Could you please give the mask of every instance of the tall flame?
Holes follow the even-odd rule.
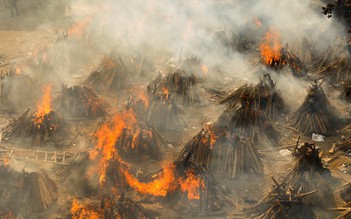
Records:
[[[195,175],[195,174],[192,170],[188,170],[186,173],[186,178],[184,179],[179,180],[180,187],[182,192],[186,192],[189,200],[196,200],[200,199],[200,190],[203,190],[205,187],[203,180]]]
[[[263,41],[260,45],[260,49],[262,60],[263,60],[265,64],[272,64],[274,60],[279,60],[281,56],[281,47],[282,49],[280,38],[280,34],[274,30],[271,29],[270,32],[267,32]]]
[[[44,116],[49,113],[52,109],[51,104],[51,97],[52,85],[47,85],[43,90],[44,94],[41,100],[36,104],[36,109],[37,107],[35,122],[37,123],[41,123],[43,120],[43,116]]]
[[[106,123],[100,128],[96,135],[97,139],[97,144],[95,150],[91,151],[89,156],[91,160],[95,160],[99,155],[101,156],[99,162],[99,168],[100,180],[99,178],[100,185],[104,185],[106,178],[106,171],[110,160],[115,159],[123,164],[128,165],[119,155],[116,150],[115,144],[116,142],[123,132],[124,128],[128,127],[128,125],[131,125],[137,122],[133,111],[128,111],[123,113],[116,115],[110,123]]]

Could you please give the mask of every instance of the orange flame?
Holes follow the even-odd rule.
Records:
[[[99,130],[96,135],[97,139],[97,144],[95,150],[91,151],[89,156],[91,160],[95,160],[100,154],[101,157],[99,161],[99,169],[98,171],[100,175],[99,183],[102,185],[106,182],[106,171],[110,160],[115,159],[122,164],[128,165],[119,155],[116,150],[115,144],[116,142],[123,132],[124,128],[137,122],[133,111],[129,111],[117,115],[113,118],[112,122],[104,124]]]
[[[263,60],[265,64],[271,64],[274,62],[273,61],[281,59],[280,58],[281,54],[280,54],[282,46],[281,47],[280,35],[279,33],[273,30],[269,31],[271,32],[267,32],[263,41],[260,45],[260,49],[262,60]]]
[[[162,87],[163,95],[164,100],[168,100],[169,96],[169,91],[166,87]]]
[[[169,192],[174,191],[179,188],[181,192],[187,193],[187,198],[190,200],[196,200],[200,199],[200,191],[204,190],[205,185],[202,179],[197,177],[190,169],[186,173],[186,177],[181,177],[177,178],[175,175],[175,170],[176,166],[173,163],[169,165],[162,168],[162,175],[150,182],[141,182],[133,176],[126,170],[124,171],[124,175],[127,183],[133,188],[137,191],[142,194],[146,194],[156,196],[165,197]]]
[[[74,25],[69,28],[67,32],[69,36],[74,36],[78,38],[78,39],[82,38],[83,35],[87,27],[90,23],[91,21],[91,17],[88,17],[83,20],[76,23]]]
[[[36,105],[37,110],[36,113],[36,117],[34,120],[37,124],[43,122],[43,117],[47,114],[52,110],[51,103],[51,97],[52,85],[47,85],[43,90],[44,94],[41,100]]]
[[[203,190],[205,187],[205,185],[202,179],[197,177],[196,177],[195,173],[191,170],[188,170],[186,173],[186,178],[179,181],[180,187],[182,192],[186,192],[189,200],[196,200],[200,199],[200,190]]]
[[[98,219],[100,218],[98,213],[92,210],[87,208],[84,204],[78,202],[78,200],[74,199],[72,203],[71,211],[72,217],[72,219],[87,219],[85,218],[94,219]]]
[[[208,71],[208,69],[206,65],[204,64],[202,64],[200,68],[201,68],[202,73],[205,75],[207,75]]]

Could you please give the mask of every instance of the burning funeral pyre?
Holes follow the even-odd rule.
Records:
[[[197,78],[193,74],[189,76],[182,70],[178,69],[164,77],[158,74],[157,78],[148,85],[148,94],[152,97],[156,98],[160,98],[165,95],[165,91],[168,97],[174,100],[175,103],[179,105],[188,106],[196,104],[201,102],[197,85]]]
[[[277,145],[280,137],[280,135],[263,111],[255,109],[251,106],[252,101],[244,103],[246,105],[238,106],[235,108],[228,108],[221,114],[216,123],[215,128],[217,130],[220,132],[231,132],[233,136],[237,136],[248,139],[254,143],[262,147],[275,146]]]
[[[121,219],[145,219],[156,218],[157,214],[146,209],[141,205],[126,197],[122,194],[119,199],[104,197],[98,202],[86,204],[76,199],[73,199],[71,208],[69,214],[63,219],[77,219],[82,218],[99,219],[97,218],[112,219],[118,218]]]
[[[324,168],[319,154],[320,150],[313,144],[305,143],[301,145],[296,147],[294,152],[294,156],[297,157],[297,161],[294,165],[283,178],[283,182],[291,186],[293,191],[299,191],[300,193],[304,193],[312,191],[317,189],[317,192],[305,198],[303,202],[307,205],[317,207],[323,209],[335,206],[332,190],[330,186],[334,179],[331,174],[330,170]]]
[[[162,87],[161,91],[156,93],[153,92],[149,94],[149,99],[147,111],[146,121],[160,130],[168,129],[179,130],[185,128],[187,125],[183,117],[184,112],[179,107],[176,103],[173,96],[171,96],[170,92],[166,87]],[[150,93],[151,86],[154,87],[153,91],[156,91],[157,82],[162,80],[162,76],[160,74],[157,79],[148,86],[148,89]]]
[[[188,160],[197,165],[207,167],[212,173],[218,173],[232,179],[237,178],[243,174],[263,174],[262,162],[261,161],[256,148],[252,145],[250,141],[236,136],[232,137],[229,133],[217,133],[218,137],[209,128],[203,129],[187,143],[178,156],[178,161],[184,160]]]
[[[280,34],[272,29],[270,32],[267,32],[263,41],[260,45],[261,58],[261,62],[267,67],[276,71],[281,71],[286,65],[290,68],[292,72],[294,77],[300,78],[306,76],[307,70],[305,66],[297,56],[291,52],[289,52],[287,47],[283,49],[280,39]]]
[[[310,135],[314,133],[326,135],[331,133],[335,130],[336,126],[337,118],[335,114],[333,108],[329,102],[321,86],[316,82],[309,87],[308,93],[303,103],[296,112],[291,115],[290,120],[291,126],[295,128],[305,134]]]
[[[67,124],[61,116],[52,110],[51,103],[51,93],[52,87],[47,85],[44,90],[44,95],[42,98],[42,100],[37,103],[37,110],[30,115],[30,109],[26,110],[19,118],[15,120],[6,127],[3,133],[3,139],[10,139],[19,140],[23,143],[29,143],[33,145],[41,145],[48,143],[52,143],[55,145],[62,145],[67,138],[67,136],[70,132]]]
[[[208,68],[202,61],[202,60],[196,57],[188,57],[190,58],[186,58],[180,65],[178,69],[181,69],[190,74],[195,76],[195,77],[200,79],[206,77],[208,73]]]
[[[203,212],[218,212],[229,206],[233,206],[232,202],[224,195],[226,191],[221,187],[219,185],[213,176],[208,172],[206,168],[194,164],[185,158],[183,161],[176,161],[166,166],[155,174],[151,176],[149,180],[142,182],[137,179],[128,172],[124,173],[125,178],[128,185],[140,193],[164,198],[175,210],[182,212],[196,213]]]
[[[256,86],[250,85],[244,85],[231,94],[226,97],[220,101],[221,104],[225,103],[229,105],[227,109],[235,109],[239,105],[247,105],[247,104],[251,105],[253,109],[260,110],[264,111],[266,115],[271,118],[275,118],[282,115],[286,110],[285,104],[283,99],[280,93],[280,91],[275,88],[275,84],[270,75],[265,73],[264,76]]]
[[[105,108],[102,100],[97,96],[93,90],[89,88],[84,86],[80,86],[76,85],[68,88],[66,85],[61,85],[61,93],[57,100],[57,104],[60,111],[64,114],[72,118],[93,118],[99,116],[105,115]]]
[[[18,65],[11,65],[9,70],[7,74],[1,74],[0,79],[0,104],[1,108],[26,107],[32,104],[31,100],[35,98],[34,85],[32,80],[29,75],[25,75],[22,69],[22,66]]]
[[[1,167],[0,171],[3,177],[0,181],[1,185],[0,194],[1,195],[0,202],[0,206],[4,206],[8,209],[15,215],[20,214],[26,218],[31,216],[35,213],[40,213],[47,209],[51,206],[56,203],[57,197],[57,188],[55,182],[51,179],[45,173],[31,172],[29,173],[24,171],[20,173],[10,170],[7,168]]]
[[[279,183],[272,177],[274,184],[273,188],[259,203],[252,207],[245,210],[246,215],[250,218],[264,219],[265,218],[275,219],[286,218],[302,219],[315,218],[314,214],[310,207],[304,204],[303,200],[318,191],[313,190],[304,193],[300,191],[294,189],[288,184],[283,183]]]

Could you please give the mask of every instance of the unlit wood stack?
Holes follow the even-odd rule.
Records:
[[[346,183],[340,191],[340,195],[343,200],[348,203],[349,202],[351,202],[351,182],[347,182],[349,183]]]
[[[234,135],[242,137],[248,139],[259,146],[264,147],[277,146],[280,136],[278,132],[273,126],[265,114],[261,111],[253,109],[250,105],[244,105],[239,108],[233,109],[228,109],[221,114],[216,123],[216,129],[223,132],[230,132]]]
[[[309,87],[308,93],[303,103],[296,112],[293,113],[289,119],[292,127],[298,130],[307,135],[311,135],[313,133],[326,135],[331,133],[335,130],[336,126],[337,118],[335,114],[333,108],[329,102],[321,86],[316,83]]]
[[[103,101],[97,96],[93,90],[89,88],[84,86],[80,86],[76,85],[68,88],[66,85],[61,85],[61,93],[57,100],[59,110],[71,117],[76,118],[91,118],[104,115],[105,114],[105,110],[103,105]]]
[[[11,123],[4,129],[2,138],[5,139],[18,140],[23,143],[28,144],[41,146],[46,143],[52,143],[57,146],[64,144],[64,140],[68,140],[68,135],[70,131],[67,124],[63,118],[55,112],[51,111],[47,114],[41,117],[41,122],[38,121],[34,112],[30,115],[30,109],[28,109],[17,119]]]
[[[94,88],[96,91],[104,93],[111,91],[118,91],[122,89],[126,89],[131,87],[132,83],[131,76],[132,73],[127,67],[122,59],[122,55],[121,57],[115,48],[109,55],[104,57],[101,63],[89,76],[84,83],[86,86]]]
[[[252,207],[244,210],[247,217],[251,218],[260,219],[279,219],[284,218],[303,219],[316,218],[311,208],[304,204],[303,200],[316,192],[316,189],[308,192],[304,192],[293,190],[289,184],[282,183],[278,183],[274,178],[272,178],[275,184],[273,188],[259,203]]]
[[[285,104],[280,92],[280,91],[275,88],[275,83],[271,78],[269,74],[264,74],[264,76],[257,85],[253,86],[254,85],[244,85],[220,101],[221,104],[228,104],[228,109],[230,110],[235,109],[239,104],[243,105],[250,104],[255,109],[264,111],[269,118],[275,118],[282,115],[286,110]]]
[[[304,203],[309,206],[314,206],[322,209],[326,209],[334,206],[335,205],[333,196],[333,192],[330,186],[334,181],[334,180],[329,169],[324,168],[319,155],[319,150],[315,145],[306,143],[301,146],[302,147],[297,147],[295,155],[299,158],[294,165],[283,178],[283,182],[291,186],[294,191],[298,191],[302,193],[310,192],[311,191],[316,190],[319,191],[309,196],[304,199]]]
[[[249,140],[241,138],[237,136],[232,137],[229,133],[225,133],[218,137],[213,147],[211,161],[209,169],[214,173],[218,173],[228,178],[232,179],[237,178],[244,174],[263,174],[263,164],[256,148]]]

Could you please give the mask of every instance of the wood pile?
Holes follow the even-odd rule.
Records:
[[[40,118],[36,118],[36,112],[30,113],[30,109],[27,109],[23,114],[12,122],[4,129],[2,139],[7,140],[19,140],[21,143],[35,145],[39,146],[43,146],[47,144],[53,144],[56,146],[62,146],[68,140],[67,135],[71,133],[68,126],[65,121],[60,115],[53,111],[51,111]]]
[[[284,218],[303,219],[316,218],[311,208],[304,204],[303,200],[318,191],[313,190],[306,192],[302,192],[294,189],[288,184],[283,183],[279,183],[272,177],[275,184],[269,194],[267,195],[254,206],[250,208],[245,209],[246,216],[250,218],[263,219],[277,219]]]
[[[108,207],[104,209],[104,211],[105,219],[113,219],[117,218],[122,219],[143,219],[158,218],[156,213],[152,212],[151,211],[146,209],[140,204],[136,202],[129,198],[126,198],[123,192],[122,194],[118,200],[110,200],[107,205],[103,203],[103,206],[108,206]]]
[[[61,167],[56,170],[55,180],[59,182],[72,194],[76,196],[88,196],[97,195],[99,186],[98,177],[94,174],[88,174],[94,166],[94,162],[89,159],[89,153],[83,152],[75,155],[72,162],[68,165]]]
[[[351,182],[347,182],[349,183],[346,183],[340,191],[340,195],[341,197],[346,203],[351,202]]]
[[[348,202],[347,204],[342,207],[334,208],[330,209],[336,211],[341,211],[340,215],[334,219],[346,219],[350,218],[351,214],[351,202]]]
[[[347,102],[351,103],[351,85],[349,84],[346,85],[345,84],[340,94],[340,98],[343,100],[347,101]]]
[[[235,109],[228,109],[223,112],[218,119],[215,126],[216,129],[222,132],[230,132],[234,135],[239,136],[243,138],[248,139],[254,143],[262,147],[277,146],[280,136],[279,132],[275,129],[273,125],[265,114],[264,112],[252,108],[251,105],[247,104]]]
[[[155,128],[142,121],[140,121],[132,127],[124,129],[122,134],[116,143],[116,147],[119,152],[123,157],[133,159],[139,159],[143,156],[148,156],[152,159],[160,160],[161,156],[161,150],[165,147],[166,143],[165,141]]]
[[[286,48],[282,48],[280,52],[281,56],[280,55],[279,59],[275,58],[269,63],[266,63],[263,59],[262,61],[266,66],[268,68],[278,72],[285,68],[287,65],[292,72],[293,76],[297,78],[301,78],[307,76],[307,72],[308,70],[304,63],[300,60],[300,58],[293,53],[287,50],[289,49]]]
[[[315,83],[309,87],[308,93],[303,103],[296,112],[293,113],[289,118],[291,126],[300,131],[306,135],[312,135],[312,133],[320,134],[325,135],[330,134],[334,131],[336,127],[336,123],[338,119],[335,114],[333,108],[327,98],[320,84]]]
[[[12,211],[15,215],[20,214],[25,217],[29,217],[35,213],[40,213],[47,209],[55,203],[57,199],[57,189],[56,185],[53,180],[48,177],[47,174],[43,173],[34,172],[28,173],[23,171],[22,173],[15,173],[10,174],[10,178],[6,179],[8,183],[1,192],[0,206],[5,206]]]
[[[252,105],[251,107],[255,109],[264,111],[267,116],[271,118],[275,118],[285,113],[286,109],[284,101],[279,90],[276,89],[276,85],[269,74],[264,74],[264,76],[257,85],[253,86],[254,85],[244,85],[220,101],[221,104],[228,104],[228,109],[230,110],[234,109],[239,105],[248,105],[246,104]]]
[[[61,92],[57,100],[58,109],[66,115],[72,118],[92,118],[104,115],[106,112],[103,102],[95,93],[92,89],[84,86],[75,85],[69,88],[65,85],[61,85]]]
[[[26,107],[32,104],[32,100],[37,98],[34,91],[34,86],[33,82],[29,75],[25,75],[23,71],[21,66],[17,65],[11,65],[9,71],[6,73],[1,72],[0,79],[0,106],[8,108],[8,107],[12,108],[17,107]]]
[[[309,191],[317,190],[317,192],[305,198],[303,202],[309,206],[313,206],[318,208],[325,209],[332,207],[335,205],[333,196],[333,192],[330,186],[334,180],[329,169],[324,168],[321,159],[319,155],[320,149],[313,144],[306,143],[297,148],[296,146],[294,154],[296,158],[297,156],[297,161],[291,169],[287,173],[283,178],[283,182],[290,186],[294,191],[298,191],[302,193],[311,192]]]
[[[158,75],[156,79],[149,83],[148,88],[147,86],[149,96],[152,98],[158,98],[163,97],[166,91],[171,99],[172,97],[176,104],[186,106],[191,106],[198,103],[202,103],[200,98],[199,93],[197,86],[198,80],[192,73],[189,77],[183,70],[177,69],[171,73],[164,77]]]
[[[105,56],[100,64],[89,76],[85,81],[83,85],[94,88],[97,92],[106,93],[112,91],[118,91],[122,89],[129,89],[132,85],[132,79],[131,77],[132,73],[127,67],[121,56],[118,53],[115,48],[108,56]]]
[[[208,168],[212,158],[212,153],[213,145],[216,139],[216,138],[213,133],[209,130],[203,128],[200,132],[193,137],[185,146],[179,154],[177,160],[178,161],[188,160],[189,161],[196,165],[201,166]]]
[[[149,103],[147,99],[142,97],[138,97],[131,95],[129,95],[128,98],[126,105],[126,107],[125,107],[127,111],[129,110],[133,110],[139,121],[140,120],[147,120],[147,112]]]
[[[235,136],[233,136],[229,133],[222,133],[217,139],[213,147],[211,161],[209,169],[214,173],[218,173],[230,179],[240,178],[239,177],[244,174],[250,174],[263,175],[263,164],[256,148],[249,140]]]
[[[169,93],[165,92],[162,96],[155,96],[150,98],[147,110],[146,119],[147,122],[155,127],[159,130],[166,130],[164,129],[173,130],[181,130],[185,128],[187,124],[183,117],[185,113],[175,102],[173,98]]]

